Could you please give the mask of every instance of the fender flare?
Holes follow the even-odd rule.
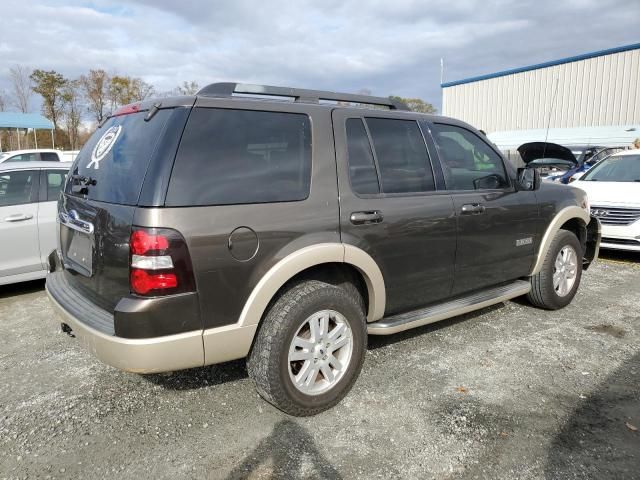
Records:
[[[538,274],[541,270],[547,253],[556,234],[566,222],[574,218],[580,219],[584,223],[585,227],[589,224],[590,217],[587,211],[580,207],[576,206],[569,206],[560,210],[552,220],[546,230],[542,238],[536,259],[532,270],[530,276]]]
[[[378,266],[371,256],[362,250],[354,246],[340,243],[323,243],[302,248],[290,254],[271,267],[254,288],[246,302],[240,315],[237,326],[244,327],[258,324],[267,308],[269,303],[283,285],[297,274],[311,267],[327,263],[344,263],[354,266],[362,274],[368,291],[369,305],[366,321],[371,322],[383,317],[385,308],[386,296],[383,276]]]

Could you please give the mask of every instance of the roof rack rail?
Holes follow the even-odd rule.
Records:
[[[295,102],[312,103],[319,103],[321,100],[364,104],[387,107],[394,110],[409,110],[407,106],[403,103],[389,98],[366,95],[342,93],[335,92],[262,85],[245,84],[230,82],[225,82],[221,83],[214,83],[206,86],[197,92],[197,95],[217,97],[231,97],[234,93],[261,96],[286,97],[293,98]]]

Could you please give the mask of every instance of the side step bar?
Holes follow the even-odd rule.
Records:
[[[463,314],[511,299],[528,293],[531,287],[528,281],[518,280],[510,284],[478,292],[467,296],[419,310],[384,318],[368,325],[368,333],[374,335],[389,335]]]

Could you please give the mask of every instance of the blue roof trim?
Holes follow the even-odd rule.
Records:
[[[596,57],[629,51],[630,50],[640,49],[640,43],[628,45],[593,52],[542,63],[492,73],[455,81],[442,83],[440,88],[445,88],[463,84],[470,83],[523,72],[579,61]]]
[[[9,112],[0,112],[0,128],[11,128],[34,129],[42,129],[53,130],[53,123],[44,117],[38,114]]]

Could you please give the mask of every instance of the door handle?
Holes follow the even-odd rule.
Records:
[[[461,213],[465,215],[481,214],[485,212],[485,208],[482,204],[476,203],[472,204],[467,204],[463,205],[461,209]]]
[[[9,222],[16,222],[25,221],[33,218],[33,215],[19,214],[14,214],[4,218],[4,221]]]
[[[350,218],[351,223],[355,225],[369,224],[380,223],[383,221],[383,217],[382,212],[378,211],[365,211],[361,212],[355,212],[351,213]]]

